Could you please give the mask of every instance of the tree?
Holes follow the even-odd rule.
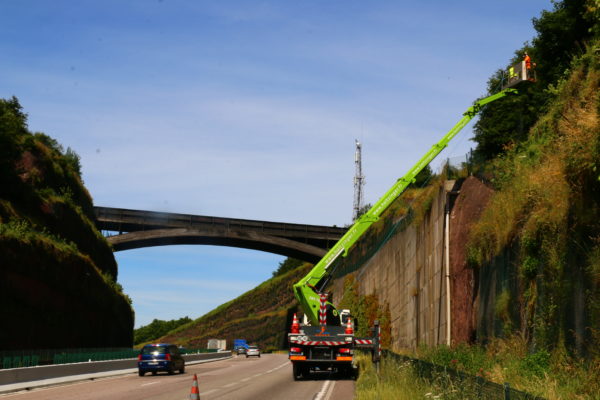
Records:
[[[410,186],[414,187],[419,188],[426,186],[432,178],[433,176],[433,172],[430,166],[428,165],[420,171],[416,176],[415,178],[415,182]]]
[[[536,121],[539,114],[553,97],[552,90],[547,90],[550,85],[556,85],[568,69],[573,55],[583,52],[585,43],[598,29],[597,10],[592,7],[593,0],[564,0],[560,2],[554,2],[554,9],[550,11],[543,10],[539,18],[533,18],[533,25],[538,33],[530,45],[526,43],[524,47],[516,51],[509,66],[523,59],[523,55],[527,50],[536,66],[535,70],[537,82],[533,84],[521,84],[518,94],[506,97],[501,100],[488,104],[482,111],[474,128],[475,136],[473,140],[477,143],[475,158],[482,160],[491,159],[503,152],[506,147],[521,142],[526,139],[529,131]],[[488,95],[499,91],[504,80],[504,70],[498,70],[488,81]]]
[[[368,203],[364,205],[358,210],[357,216],[357,220],[361,216],[367,212],[372,208],[372,204]]]
[[[304,263],[303,262],[303,261],[289,257],[284,260],[284,261],[280,262],[278,267],[277,270],[273,271],[273,277],[275,277],[286,273],[295,269]]]
[[[564,0],[560,2],[555,2],[553,11],[544,10],[539,18],[533,18],[533,25],[539,36],[533,39],[534,55],[538,62],[537,68],[538,81],[544,86],[561,78],[568,67],[574,55],[585,53],[585,43],[592,36],[594,25],[598,25],[598,20],[594,20],[593,16],[590,17],[589,10],[594,1],[589,0]]]
[[[27,115],[22,112],[22,108],[17,98],[13,96],[10,100],[0,99],[0,193],[13,190],[17,180],[17,173],[15,170],[15,165],[21,154],[21,142],[28,133],[27,126]]]
[[[182,325],[193,321],[188,316],[175,320],[166,321],[155,319],[149,324],[134,330],[134,344],[138,344],[156,340]]]
[[[472,140],[476,142],[475,157],[484,160],[490,159],[503,152],[506,147],[512,143],[523,141],[527,136],[529,130],[536,121],[542,99],[538,95],[538,88],[530,86],[520,87],[517,95],[511,95],[487,105],[481,110],[479,118],[474,127],[474,136]],[[503,78],[503,71],[499,70],[488,80],[488,93],[495,93],[501,87]],[[523,57],[520,49],[511,62],[516,62]]]
[[[64,155],[65,159],[65,160],[72,170],[77,173],[77,174],[81,179],[81,166],[80,157],[74,150],[69,147],[68,147]]]

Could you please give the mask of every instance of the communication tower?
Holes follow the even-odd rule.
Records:
[[[353,219],[354,222],[359,216],[359,213],[363,206],[363,189],[365,182],[365,178],[362,174],[362,170],[361,153],[362,146],[360,142],[355,139],[356,150],[355,151],[355,166],[354,189]]]

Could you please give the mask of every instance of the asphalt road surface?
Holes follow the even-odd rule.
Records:
[[[293,381],[291,363],[287,360],[287,355],[263,354],[261,358],[238,356],[226,360],[186,366],[186,373],[170,375],[162,372],[155,376],[148,374],[141,378],[136,373],[101,379],[80,382],[1,395],[0,399],[33,400],[189,400],[194,374],[198,377],[200,399],[205,400],[229,399],[234,400],[267,400],[272,399],[295,400],[347,400],[353,398],[354,388],[354,381],[325,374],[312,376],[310,380]]]

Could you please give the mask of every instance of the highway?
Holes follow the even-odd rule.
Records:
[[[234,400],[267,399],[304,400],[347,400],[353,398],[354,388],[354,381],[350,380],[332,378],[326,375],[316,376],[312,380],[293,381],[291,364],[286,355],[264,354],[259,358],[238,356],[225,360],[186,366],[186,373],[170,375],[162,373],[156,376],[148,375],[140,377],[135,373],[105,378],[0,395],[1,400],[106,400],[189,400],[194,374],[198,376],[200,399],[205,400],[230,399]]]

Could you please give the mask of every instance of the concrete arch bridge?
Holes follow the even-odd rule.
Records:
[[[251,220],[137,210],[103,207],[94,207],[95,211],[97,228],[102,231],[115,232],[114,236],[108,234],[107,239],[115,251],[120,251],[139,248],[165,245],[184,244],[213,245],[236,247],[264,251],[315,263],[325,255],[327,249],[340,239],[346,231],[347,228]]]

